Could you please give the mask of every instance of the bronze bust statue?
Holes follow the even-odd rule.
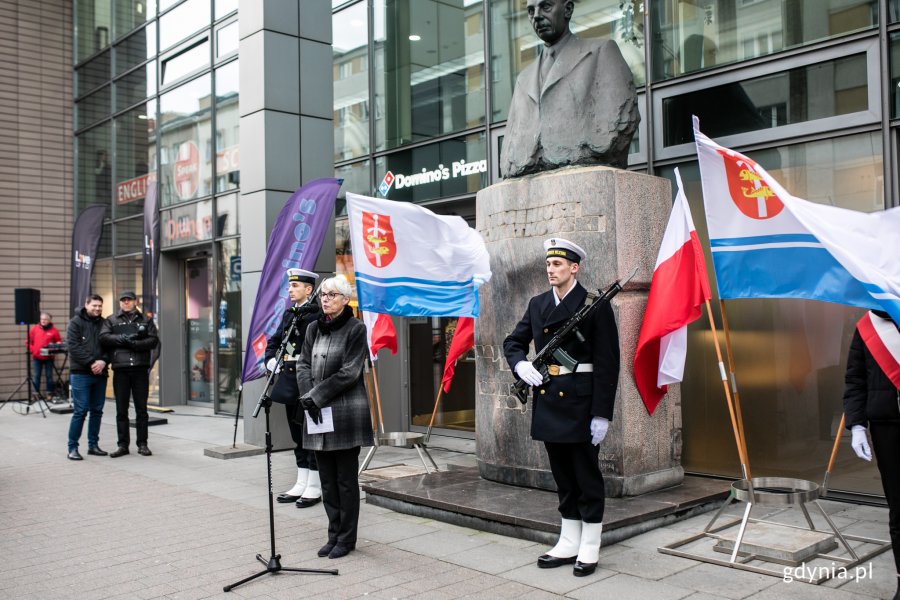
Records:
[[[614,40],[579,39],[568,28],[575,5],[572,0],[527,0],[528,16],[534,31],[544,43],[539,59],[520,72],[513,94],[501,154],[501,171],[504,178],[516,177],[570,165],[606,165],[621,168],[626,167],[629,146],[640,119],[632,74]]]

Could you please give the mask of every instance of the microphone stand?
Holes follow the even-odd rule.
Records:
[[[281,554],[276,554],[275,545],[274,512],[271,454],[273,449],[270,424],[271,391],[278,379],[283,365],[283,358],[286,352],[289,341],[295,330],[302,314],[306,312],[303,308],[294,310],[289,326],[275,355],[276,366],[268,375],[265,387],[253,412],[252,416],[256,419],[262,407],[265,409],[265,434],[267,470],[270,542],[270,556],[268,560],[264,559],[261,554],[256,554],[256,559],[267,567],[264,570],[224,587],[223,591],[228,592],[236,587],[268,573],[275,574],[281,571],[320,574],[338,575],[338,569],[287,568],[281,565]]]

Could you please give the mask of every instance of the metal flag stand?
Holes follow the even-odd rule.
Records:
[[[836,457],[844,421],[842,417],[822,486],[807,480],[779,477],[751,477],[735,376],[725,302],[720,300],[731,383],[729,387],[710,304],[707,299],[706,306],[742,470],[742,478],[732,484],[728,498],[718,510],[702,532],[658,548],[659,552],[741,570],[784,578],[788,568],[811,564],[793,578],[817,585],[833,577],[839,572],[845,573],[890,548],[891,542],[841,532],[818,501],[827,493],[828,480]],[[749,542],[745,538],[751,525],[756,525],[755,531],[763,537],[767,534],[783,541],[793,534],[795,539],[812,531],[821,535],[808,537],[810,543],[799,553],[792,553],[783,549],[776,551],[759,541]],[[754,506],[779,508],[769,518],[795,507],[800,507],[808,528],[762,519],[750,518]],[[727,507],[735,501],[746,503],[742,518],[715,526]],[[811,504],[826,521],[828,527],[817,529],[808,509]],[[711,554],[706,546],[683,549],[706,538],[717,541]],[[731,554],[728,560],[716,557],[715,552]],[[836,539],[845,552],[839,555],[831,552],[839,547]],[[732,536],[724,532],[738,526],[737,534]],[[823,564],[814,564],[815,560],[828,561]],[[765,566],[774,563],[780,568]],[[849,542],[858,542],[855,548]]]
[[[366,386],[370,404],[370,412],[375,413],[372,403],[373,394],[377,411],[377,429],[374,433],[375,443],[369,450],[358,471],[358,475],[362,474],[367,468],[379,447],[384,446],[394,447],[415,448],[421,460],[427,474],[431,473],[425,458],[427,457],[433,467],[435,472],[439,471],[438,466],[427,450],[426,443],[428,438],[426,434],[411,432],[385,432],[378,385],[376,366],[367,358],[366,367],[366,378]]]

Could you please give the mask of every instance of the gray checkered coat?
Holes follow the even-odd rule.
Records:
[[[318,322],[311,323],[307,329],[296,372],[300,396],[308,395],[318,407],[332,407],[335,431],[321,434],[309,434],[304,426],[303,447],[309,450],[326,451],[348,449],[360,446],[370,446],[374,444],[371,416],[363,375],[364,365],[367,353],[366,328],[362,322],[351,316],[345,323],[329,331],[321,331]]]

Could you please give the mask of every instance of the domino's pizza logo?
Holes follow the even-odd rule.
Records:
[[[387,171],[378,189],[381,195],[385,197],[387,196],[393,184],[395,177],[391,171]]]

